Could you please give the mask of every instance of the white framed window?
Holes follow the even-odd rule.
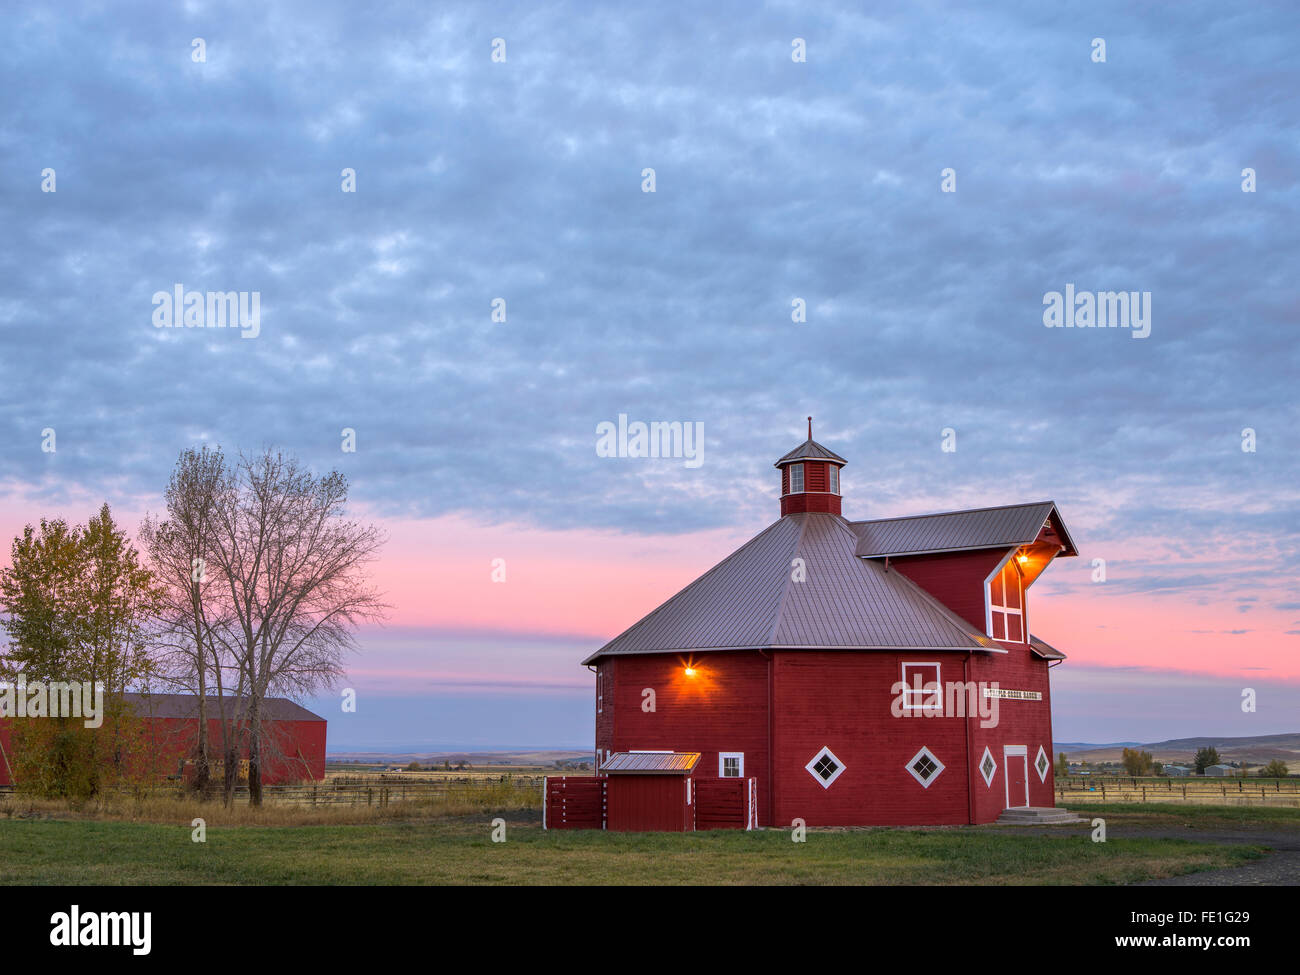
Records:
[[[596,692],[597,714],[603,713],[603,685],[604,669],[603,665],[598,665],[596,675]]]
[[[793,464],[789,466],[789,493],[799,493],[805,491],[804,482],[804,464]]]
[[[979,767],[981,774],[986,782],[986,786],[991,787],[995,775],[997,770],[997,764],[990,749],[986,745]]]
[[[1004,566],[988,580],[989,620],[989,634],[993,639],[1011,642],[1026,642],[1024,594],[1022,577],[1015,558],[1009,556]]]
[[[744,777],[744,754],[739,752],[721,752],[719,756],[719,777],[725,778],[738,777]]]
[[[946,767],[928,748],[923,746],[920,751],[907,763],[907,770],[923,787],[928,789]]]
[[[1051,762],[1043,746],[1040,744],[1035,762],[1035,768],[1039,775],[1040,782],[1045,781],[1048,773],[1051,768]]]
[[[845,766],[827,747],[823,747],[805,767],[806,769],[823,788],[828,788],[843,773]]]
[[[943,711],[943,696],[939,662],[902,662],[901,667],[902,681],[904,685],[902,706],[905,711],[927,708],[939,715]]]
[[[835,464],[828,464],[829,489],[832,494],[840,494],[839,469]]]

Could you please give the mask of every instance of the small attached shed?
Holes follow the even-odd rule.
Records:
[[[607,776],[606,828],[613,831],[694,831],[695,823],[693,772],[700,758],[699,752],[647,752],[632,751],[613,753],[601,766],[601,773]]]

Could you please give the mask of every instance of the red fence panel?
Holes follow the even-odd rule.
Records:
[[[696,830],[723,829],[747,829],[750,817],[749,784],[753,779],[732,778],[696,779]]]
[[[575,777],[546,777],[544,784],[543,826],[547,829],[604,829],[606,821],[606,777]]]

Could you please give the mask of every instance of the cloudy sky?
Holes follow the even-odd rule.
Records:
[[[361,696],[355,717],[322,700],[334,749],[591,744],[591,677],[577,662],[777,516],[775,459],[804,439],[804,416],[815,415],[817,439],[846,457],[845,514],[855,519],[1054,498],[1084,556],[1054,566],[1033,589],[1036,632],[1071,655],[1055,673],[1057,739],[1099,741],[1300,730],[1300,411],[1297,407],[1300,13],[1293,5],[908,4],[867,14],[858,3],[662,4],[597,13],[587,4],[182,4],[34,4],[8,14],[0,79],[0,535],[49,514],[82,521],[106,498],[129,526],[155,510],[179,449],[206,441],[232,450],[274,444],[350,477],[354,507],[390,531],[378,577],[395,608],[388,628],[364,634],[348,680]],[[618,418],[703,423],[704,463],[598,457],[595,427]],[[1044,328],[1044,295],[1074,290],[1150,292],[1150,330]],[[156,327],[155,293],[182,290],[259,293],[258,330]],[[1258,690],[1258,711],[1240,711],[1242,688]],[[506,559],[507,583],[490,581],[492,559]]]

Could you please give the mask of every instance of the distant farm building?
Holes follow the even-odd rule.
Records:
[[[1166,765],[1164,768],[1165,775],[1172,777],[1184,777],[1194,774],[1194,769],[1188,767],[1177,765]]]
[[[708,824],[784,826],[799,818],[811,826],[987,823],[1009,808],[1054,806],[1049,669],[1066,655],[1030,633],[1029,588],[1055,559],[1078,554],[1053,501],[854,522],[841,515],[841,457],[812,439],[811,420],[808,440],[778,460],[781,517],[746,544],[582,662],[595,671],[596,777],[552,779],[547,786],[547,826],[623,829],[703,828]],[[996,707],[996,724],[983,718]]]
[[[1223,764],[1216,764],[1206,768],[1204,774],[1207,776],[1230,776],[1237,775],[1239,770],[1234,766]]]
[[[324,779],[327,720],[285,698],[271,698],[263,701],[263,714],[269,730],[270,747],[263,756],[262,783],[269,785]],[[190,778],[198,744],[198,696],[178,694],[124,695],[134,714],[142,722],[142,752],[161,777]],[[13,786],[12,757],[12,719],[0,717],[0,786]],[[207,699],[209,751],[211,761],[221,768],[222,728],[217,697]],[[240,744],[240,778],[246,781],[248,769],[248,744],[246,735],[237,722],[233,727]],[[247,703],[227,696],[224,700],[229,714],[243,714]]]

